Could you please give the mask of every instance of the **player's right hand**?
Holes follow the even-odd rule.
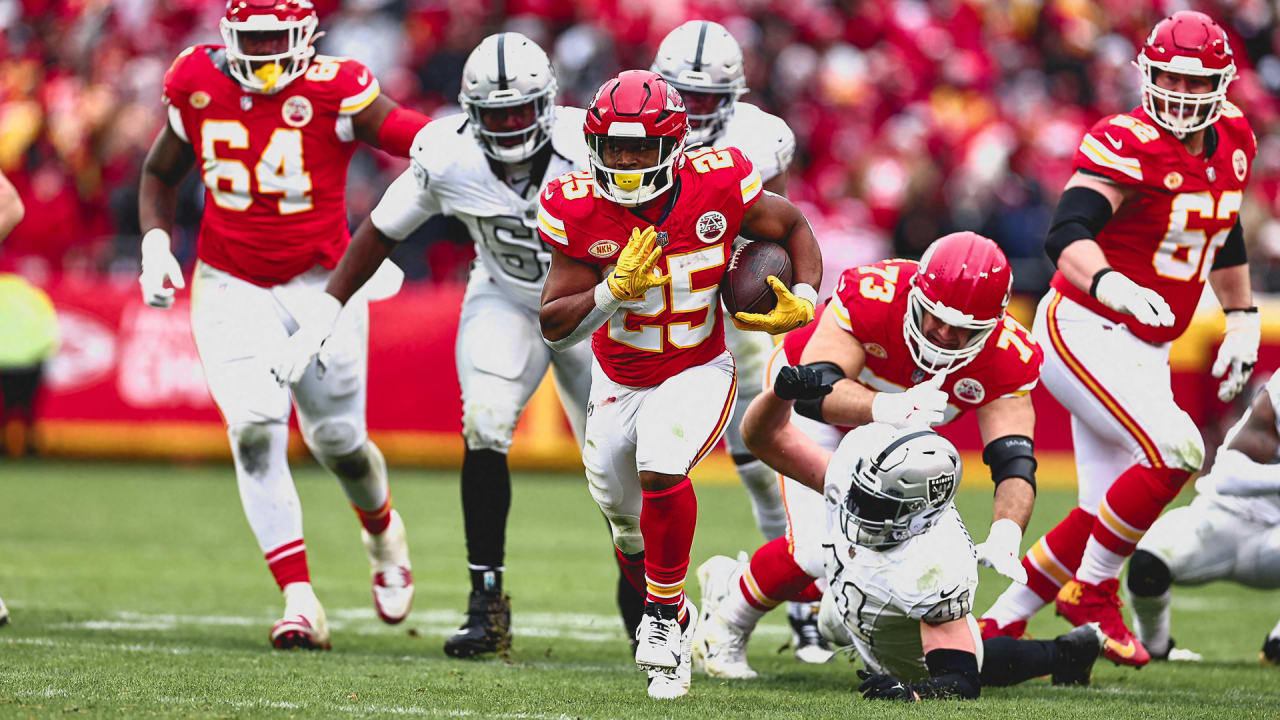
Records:
[[[649,289],[670,283],[670,276],[661,274],[656,268],[662,249],[656,244],[657,232],[650,226],[642,231],[638,228],[633,228],[631,237],[619,256],[617,264],[606,279],[609,289],[618,300],[641,300]]]
[[[824,383],[821,374],[811,366],[805,365],[798,366],[785,366],[781,368],[774,382],[773,389],[776,396],[783,400],[810,400],[820,398],[832,392],[834,385]]]
[[[295,385],[302,380],[313,359],[320,358],[317,369],[322,378],[326,363],[322,348],[331,333],[343,306],[337,298],[325,292],[320,294],[314,303],[307,308],[307,318],[298,318],[299,328],[285,342],[270,361],[270,370],[281,386]]]
[[[173,305],[175,289],[184,289],[185,285],[180,265],[170,250],[170,238],[167,232],[159,228],[153,228],[144,235],[141,245],[141,272],[139,279],[144,302],[151,307],[168,308]],[[166,287],[166,280],[173,287]]]
[[[1164,298],[1157,292],[1139,285],[1118,271],[1112,271],[1104,274],[1097,282],[1094,295],[1099,302],[1115,311],[1132,315],[1145,325],[1156,327],[1169,327],[1175,324],[1176,319]]]
[[[944,370],[923,383],[898,393],[877,392],[872,399],[871,413],[873,422],[887,423],[899,428],[914,427],[928,427],[940,424],[944,421],[948,398],[948,394],[940,389],[948,373]]]

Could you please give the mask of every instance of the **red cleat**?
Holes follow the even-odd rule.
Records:
[[[1018,639],[1026,637],[1027,621],[1023,620],[1014,622],[1002,627],[993,619],[981,617],[978,621],[982,640],[987,640],[998,637],[1007,637]]]
[[[1118,596],[1118,579],[1111,579],[1095,585],[1073,579],[1062,587],[1056,599],[1056,612],[1074,626],[1079,626],[1096,621],[1106,638],[1101,655],[1119,665],[1142,667],[1150,661],[1150,655],[1126,625],[1120,610],[1122,603]]]

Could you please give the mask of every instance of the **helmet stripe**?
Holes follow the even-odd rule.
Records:
[[[498,34],[497,47],[498,77],[499,89],[504,90],[508,89],[505,64],[505,40],[506,32]]]
[[[873,463],[879,470],[881,465],[896,448],[918,437],[927,436],[935,434],[933,430],[921,430],[903,436],[897,439],[885,448],[876,459]]]
[[[709,25],[709,21],[702,21],[699,33],[692,70],[696,72],[701,72],[702,68],[702,58],[705,41]]]

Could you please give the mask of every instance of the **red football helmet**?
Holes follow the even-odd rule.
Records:
[[[1235,79],[1236,69],[1226,32],[1207,15],[1194,11],[1180,11],[1160,22],[1154,27],[1137,57],[1136,64],[1142,76],[1142,105],[1147,114],[1158,124],[1179,138],[1212,125],[1220,115],[1229,84]],[[1207,93],[1178,92],[1159,87],[1155,82],[1156,71],[1212,78],[1215,87]]]
[[[968,363],[980,353],[990,335],[1004,318],[1011,292],[1012,275],[1007,258],[993,240],[972,232],[959,232],[940,237],[928,247],[920,261],[909,292],[909,310],[904,320],[904,335],[917,365],[930,373],[956,369]],[[923,324],[926,311],[947,325],[972,331],[967,341],[958,348],[944,348],[931,341],[924,332]]]
[[[278,91],[305,72],[316,50],[311,44],[316,37],[317,15],[310,0],[228,0],[225,16],[220,20],[220,30],[225,43],[229,72],[245,88],[253,92],[270,93]]]
[[[676,162],[683,162],[683,149],[688,130],[688,121],[684,103],[677,90],[656,73],[642,70],[631,70],[620,73],[601,87],[587,110],[584,129],[598,190],[606,198],[624,206],[640,205],[662,194],[673,186]],[[636,155],[651,153],[656,148],[657,162],[643,167],[612,167],[621,163],[639,164]]]

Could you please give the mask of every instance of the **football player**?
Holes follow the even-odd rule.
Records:
[[[685,597],[684,584],[696,518],[696,500],[688,473],[719,439],[731,417],[736,396],[734,359],[725,349],[718,290],[736,236],[781,243],[793,260],[795,285],[789,289],[775,277],[768,278],[778,302],[768,314],[737,313],[736,319],[750,329],[782,333],[810,322],[821,272],[819,248],[802,214],[787,199],[762,191],[759,174],[742,152],[732,148],[684,152],[688,123],[681,95],[657,73],[629,70],[603,84],[588,109],[585,127],[592,168],[550,181],[541,195],[538,228],[552,250],[552,263],[542,295],[541,328],[552,348],[564,348],[591,337],[594,357],[583,458],[592,494],[611,524],[616,548],[628,566],[633,585],[647,592],[645,613],[637,633],[636,665],[650,671],[649,696],[672,699],[688,692],[691,642],[697,610]]]
[[[867,669],[858,671],[864,698],[912,701],[939,698],[977,698],[983,685],[1009,685],[1048,674],[1055,684],[1088,684],[1103,639],[1097,625],[1089,625],[1047,642],[998,638],[984,644],[970,606],[977,587],[977,552],[952,501],[963,472],[955,446],[927,427],[898,428],[884,423],[863,424],[846,435],[833,453],[791,423],[793,402],[765,391],[749,407],[743,431],[754,448],[796,483],[794,492],[825,498],[821,552],[828,591],[823,595],[819,621],[822,634],[836,645],[855,648]],[[786,368],[786,375],[807,374],[808,367]]]
[[[25,208],[16,190],[6,176],[0,171],[0,241],[2,241],[22,219],[25,213]],[[8,610],[1,598],[0,600],[0,626],[7,624],[10,618]]]
[[[191,327],[211,393],[227,425],[242,504],[269,568],[285,596],[285,614],[269,631],[274,647],[327,648],[330,640],[324,612],[310,584],[299,503],[286,460],[291,393],[272,377],[271,364],[291,333],[320,316],[337,321],[328,371],[300,374],[291,388],[303,436],[314,456],[338,478],[359,519],[372,570],[372,595],[378,615],[389,624],[402,621],[409,610],[414,591],[404,525],[391,503],[383,457],[367,437],[365,415],[367,308],[361,300],[339,316],[339,305],[322,292],[328,276],[349,241],[344,199],[348,165],[357,140],[406,157],[412,137],[428,119],[387,99],[366,67],[353,59],[315,55],[317,15],[308,0],[230,0],[220,24],[225,45],[198,45],[181,52],[163,80],[168,122],[151,146],[141,179],[139,209],[143,232],[141,290],[150,306],[168,309],[185,284],[169,238],[180,180],[197,162],[207,191],[192,287]]]
[[[1189,325],[1207,280],[1226,315],[1226,333],[1212,368],[1213,376],[1223,378],[1217,393],[1226,402],[1240,391],[1253,369],[1260,339],[1260,320],[1252,298],[1239,210],[1257,146],[1242,112],[1225,98],[1236,71],[1225,31],[1205,14],[1182,10],[1157,24],[1136,57],[1142,84],[1141,105],[1128,113],[1102,118],[1083,139],[1076,156],[1076,167],[1056,210],[1044,247],[1058,268],[1036,314],[1035,333],[1046,353],[1045,385],[1071,413],[1080,505],[1031,548],[1023,562],[1030,581],[1011,586],[984,617],[984,632],[1020,635],[1030,615],[1056,598],[1056,611],[1074,625],[1097,620],[1108,637],[1106,656],[1120,665],[1143,666],[1150,656],[1125,625],[1117,592],[1119,571],[1143,535],[1204,460],[1203,442],[1194,420],[1176,404],[1170,385],[1169,348]]]
[[[1174,646],[1170,633],[1171,585],[1196,585],[1223,578],[1258,588],[1280,588],[1280,372],[1271,377],[1240,420],[1227,432],[1211,471],[1196,481],[1197,497],[1189,506],[1178,508],[1160,517],[1138,544],[1131,559],[1126,583],[1132,600],[1137,638],[1154,659],[1199,659],[1198,655]],[[1263,659],[1280,664],[1280,624],[1264,639]]]
[[[507,454],[520,413],[551,366],[576,438],[582,438],[590,379],[591,350],[583,345],[552,351],[542,340],[538,322],[541,289],[551,257],[536,232],[537,195],[544,181],[587,165],[582,109],[555,106],[557,83],[548,57],[537,44],[516,32],[488,36],[472,52],[463,67],[460,102],[466,113],[433,120],[415,138],[409,169],[393,182],[369,218],[359,226],[326,291],[344,304],[370,278],[395,245],[436,214],[458,217],[471,232],[479,261],[473,265],[463,302],[456,344],[456,365],[462,393],[465,451],[461,473],[462,500],[471,586],[466,623],[445,642],[445,652],[455,658],[506,650],[510,643],[510,602],[503,590],[505,531],[511,493]],[[306,368],[329,327],[307,335],[314,343],[301,349],[289,373]]]
[[[1037,383],[1043,354],[1026,329],[1006,313],[1012,277],[1007,258],[992,240],[966,231],[945,236],[932,243],[920,261],[891,260],[845,270],[814,331],[788,334],[769,362],[764,395],[796,400],[794,425],[825,449],[833,451],[848,428],[875,422],[921,427],[943,424],[974,410],[985,445],[983,456],[996,486],[991,527],[986,542],[977,548],[979,561],[1009,576],[1019,574],[1019,544],[1034,503],[1036,463],[1033,450],[1034,412],[1029,394]],[[748,637],[761,618],[783,600],[818,598],[823,577],[821,547],[826,527],[821,496],[805,491],[796,479],[785,478],[783,484],[789,522],[787,536],[765,543],[740,567],[718,563],[699,567],[704,612],[693,652],[709,675],[730,678],[755,678],[744,654]],[[766,437],[753,440],[744,422],[743,437],[774,452]],[[777,461],[757,451],[755,455],[777,470]]]
[[[786,195],[787,171],[795,150],[795,136],[784,120],[738,98],[748,92],[744,71],[743,54],[735,38],[719,23],[694,19],[675,28],[662,40],[651,68],[678,89],[685,102],[690,124],[688,145],[695,147],[738,147],[760,173],[764,189],[779,195]],[[739,383],[736,411],[725,433],[725,443],[750,498],[756,523],[767,541],[785,535],[786,515],[776,474],[747,451],[740,434],[741,416],[761,387],[754,379],[762,376],[766,361],[775,346],[767,333],[741,331],[734,323],[724,326],[726,345],[733,355],[740,376],[753,381]],[[826,662],[833,654],[817,632],[817,603],[789,603],[788,612],[794,655],[803,662]]]

